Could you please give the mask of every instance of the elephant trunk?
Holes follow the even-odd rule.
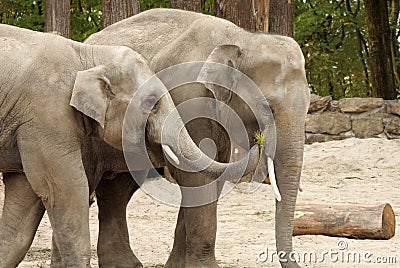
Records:
[[[282,198],[280,202],[276,201],[275,234],[278,253],[281,251],[286,253],[285,257],[288,262],[282,262],[282,267],[299,267],[295,261],[288,259],[289,254],[293,251],[292,241],[293,226],[295,207],[303,161],[304,139],[304,121],[292,118],[284,120],[276,118],[277,128],[277,145],[275,157],[275,166],[277,182]]]
[[[228,180],[238,179],[246,175],[255,171],[259,160],[259,150],[257,145],[253,146],[246,157],[243,158],[239,161],[232,163],[221,163],[212,159],[202,152],[189,135],[185,127],[178,128],[179,122],[177,119],[176,124],[167,124],[174,127],[166,127],[163,133],[169,133],[164,138],[162,143],[164,152],[178,168],[191,172],[198,172],[213,179]]]

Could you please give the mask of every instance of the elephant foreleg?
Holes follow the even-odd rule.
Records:
[[[216,262],[215,255],[215,247],[217,223],[217,203],[216,201],[212,203],[198,207],[186,208],[182,208],[184,212],[186,235],[186,267],[203,267],[212,268],[219,267]]]
[[[205,267],[210,268],[219,267],[216,262],[215,257],[215,250],[216,230],[217,226],[216,217],[217,203],[213,201],[213,203],[198,207],[188,208],[180,208],[175,233],[173,248],[165,266],[167,268],[184,268],[188,267],[192,268],[199,267]]]
[[[63,268],[64,266],[62,262],[62,260],[60,252],[55,241],[54,233],[53,232],[52,239],[52,249],[51,262],[50,267],[53,268]]]
[[[40,199],[33,191],[24,174],[16,173],[6,173],[2,175],[5,186],[5,197],[2,217],[0,223],[0,267],[16,267],[23,259],[32,243],[36,231],[45,211],[44,207]]]
[[[115,179],[109,180],[103,178],[100,182],[96,190],[97,201],[99,209],[99,225],[98,251],[99,267],[105,267],[136,268],[143,267],[141,263],[135,255],[132,250],[129,243],[129,236],[126,218],[126,209],[130,199],[133,194],[139,187],[129,173],[123,173],[117,175]]]
[[[35,193],[39,196],[45,207],[49,217],[55,240],[63,261],[64,267],[70,267],[83,268],[90,267],[90,244],[89,221],[89,203],[88,205],[89,191],[88,182],[82,161],[82,156],[79,142],[68,136],[64,137],[60,137],[59,133],[45,136],[50,145],[46,148],[36,146],[43,143],[43,137],[35,137],[35,134],[40,134],[39,130],[36,131],[21,129],[18,135],[18,145],[22,162],[27,179]],[[54,141],[49,139],[53,137],[58,140]],[[67,148],[64,144],[68,144]],[[64,141],[61,143],[57,141]]]
[[[209,187],[205,192],[203,186],[209,183],[210,179],[200,174],[188,173],[182,170],[172,169],[174,171],[171,174],[178,182],[182,186],[190,188],[190,191],[182,191],[182,204],[188,206],[193,202],[194,207],[181,207],[179,213],[177,225],[175,233],[174,246],[166,267],[182,267],[189,268],[202,267],[213,268],[218,267],[215,257],[215,247],[217,223],[217,202],[215,201],[204,205],[198,206],[196,201],[203,200],[209,200],[211,196],[217,197],[217,185]],[[199,194],[196,198],[191,194]],[[183,259],[185,263],[182,265]]]

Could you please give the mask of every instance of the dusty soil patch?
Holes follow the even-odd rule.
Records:
[[[351,203],[372,204],[387,202],[392,205],[397,219],[396,236],[388,241],[356,240],[318,236],[303,236],[294,238],[295,249],[301,258],[306,253],[306,261],[302,263],[302,267],[400,267],[400,140],[370,139],[363,140],[355,139],[312,144],[305,147],[305,162],[303,176],[304,192],[299,194],[299,202]],[[223,199],[219,201],[217,251],[217,258],[223,267],[280,267],[277,261],[277,256],[271,253],[275,250],[274,241],[274,203],[272,191],[268,185],[264,185],[252,194],[246,193],[249,184],[242,183]],[[132,247],[139,258],[148,268],[165,263],[172,245],[173,233],[178,209],[158,203],[140,191],[133,197],[128,209],[129,227]],[[46,216],[41,224],[31,249],[20,267],[49,267],[51,239],[51,229]],[[97,237],[97,208],[93,205],[90,211],[90,223],[92,238],[93,257],[92,261],[93,267],[97,267],[95,248]],[[360,264],[354,263],[352,257],[348,263],[347,256],[354,253],[361,254]],[[268,260],[261,262],[257,261],[258,254],[268,249]],[[377,264],[378,261],[395,261],[391,259],[381,257],[395,257],[398,264]],[[316,254],[317,260],[307,261],[311,253]],[[339,252],[330,256],[323,252]],[[1,191],[0,201],[2,205],[3,189]],[[344,250],[338,249],[346,245]],[[271,264],[271,256],[275,258]],[[320,261],[324,255],[324,263]],[[364,263],[371,260],[370,264]]]

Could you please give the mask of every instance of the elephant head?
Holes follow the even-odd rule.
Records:
[[[198,81],[204,83],[206,87],[212,92],[215,98],[219,101],[219,105],[216,110],[218,118],[222,121],[227,121],[227,124],[234,129],[234,122],[230,122],[232,118],[235,118],[232,112],[237,113],[246,124],[249,140],[253,139],[256,130],[263,129],[267,134],[262,146],[264,148],[261,161],[257,171],[259,176],[265,176],[269,175],[274,194],[277,200],[280,201],[281,197],[276,181],[273,160],[275,149],[274,145],[275,129],[272,111],[269,103],[263,93],[251,79],[238,70],[243,68],[246,52],[236,45],[219,45],[211,52],[199,74]],[[232,142],[238,146],[244,147],[243,140],[235,140]],[[235,107],[243,107],[240,109],[223,109],[228,105]],[[264,181],[264,177],[255,179]]]
[[[147,140],[154,144],[161,145],[163,153],[178,165],[183,161],[197,171],[201,171],[218,178],[229,165],[216,162],[205,155],[192,140],[175,108],[173,101],[167,90],[148,65],[146,60],[139,54],[126,47],[104,47],[100,49],[114,51],[107,58],[109,62],[104,61],[92,68],[78,72],[72,93],[70,105],[97,122],[97,132],[104,141],[115,148],[122,150],[123,144],[123,132],[130,134],[125,137],[132,148],[139,147],[143,148],[143,143]],[[235,163],[230,168],[229,176],[233,178],[240,178],[244,172],[248,173],[254,170],[258,161],[258,148],[254,148],[251,152],[247,170],[244,161]],[[164,125],[167,116],[173,117],[172,121],[176,124]],[[172,136],[167,133],[177,133],[171,128],[180,128],[179,135]],[[144,85],[146,89],[138,89]],[[194,157],[197,161],[191,161]]]
[[[240,45],[222,45],[215,48],[209,56],[198,79],[205,81],[210,80],[219,81],[226,80],[225,85],[230,85],[234,90],[230,91],[218,86],[205,84],[213,93],[216,98],[234,108],[252,133],[262,126],[266,131],[266,138],[263,143],[263,150],[260,161],[263,165],[260,170],[261,174],[269,175],[276,199],[276,235],[277,247],[279,251],[289,252],[293,249],[291,237],[293,225],[293,218],[302,165],[305,127],[305,116],[308,110],[310,95],[304,68],[304,59],[299,46],[293,39],[279,36],[271,36],[260,34],[254,36],[253,40],[246,40],[241,49]],[[239,76],[235,69],[244,73],[257,85],[261,94],[255,97],[257,94],[250,90],[252,84],[246,83],[246,79],[238,79]],[[222,72],[222,78],[217,76],[221,74],[213,71],[210,62],[214,62],[227,65],[231,67],[230,71]],[[252,109],[254,115],[249,115],[249,110],[243,103],[243,99]],[[283,267],[293,267],[289,265],[283,264]],[[273,123],[273,128],[271,128],[271,118]]]

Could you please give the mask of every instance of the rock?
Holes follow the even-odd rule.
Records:
[[[348,115],[336,112],[326,112],[319,114],[308,114],[306,118],[306,132],[317,133],[325,134],[324,133],[336,135],[337,134],[351,130],[351,123],[350,116]]]
[[[400,135],[398,135],[387,133],[387,138],[390,139],[400,139]]]
[[[311,113],[317,111],[326,109],[332,99],[332,97],[331,96],[327,96],[323,97],[313,94],[311,94],[310,106],[308,112]]]
[[[382,107],[385,103],[385,101],[381,98],[346,98],[339,100],[339,107],[342,112],[350,112],[359,113],[369,111],[378,108]]]
[[[339,101],[335,100],[332,100],[329,104],[327,108],[327,111],[334,112],[341,112],[340,108],[339,107]]]
[[[391,134],[400,135],[400,117],[396,116],[391,116],[389,117],[384,119],[386,133]]]
[[[388,100],[387,103],[387,112],[390,113],[398,115],[400,115],[400,100]]]
[[[356,138],[369,138],[377,136],[377,135],[382,133],[384,129],[383,122],[382,118],[374,117],[366,117],[362,118],[354,118],[352,121],[352,127]]]
[[[324,142],[336,140],[342,140],[351,137],[351,135],[334,135],[322,134],[318,134],[306,133],[306,142],[307,144],[311,144],[317,142]]]

